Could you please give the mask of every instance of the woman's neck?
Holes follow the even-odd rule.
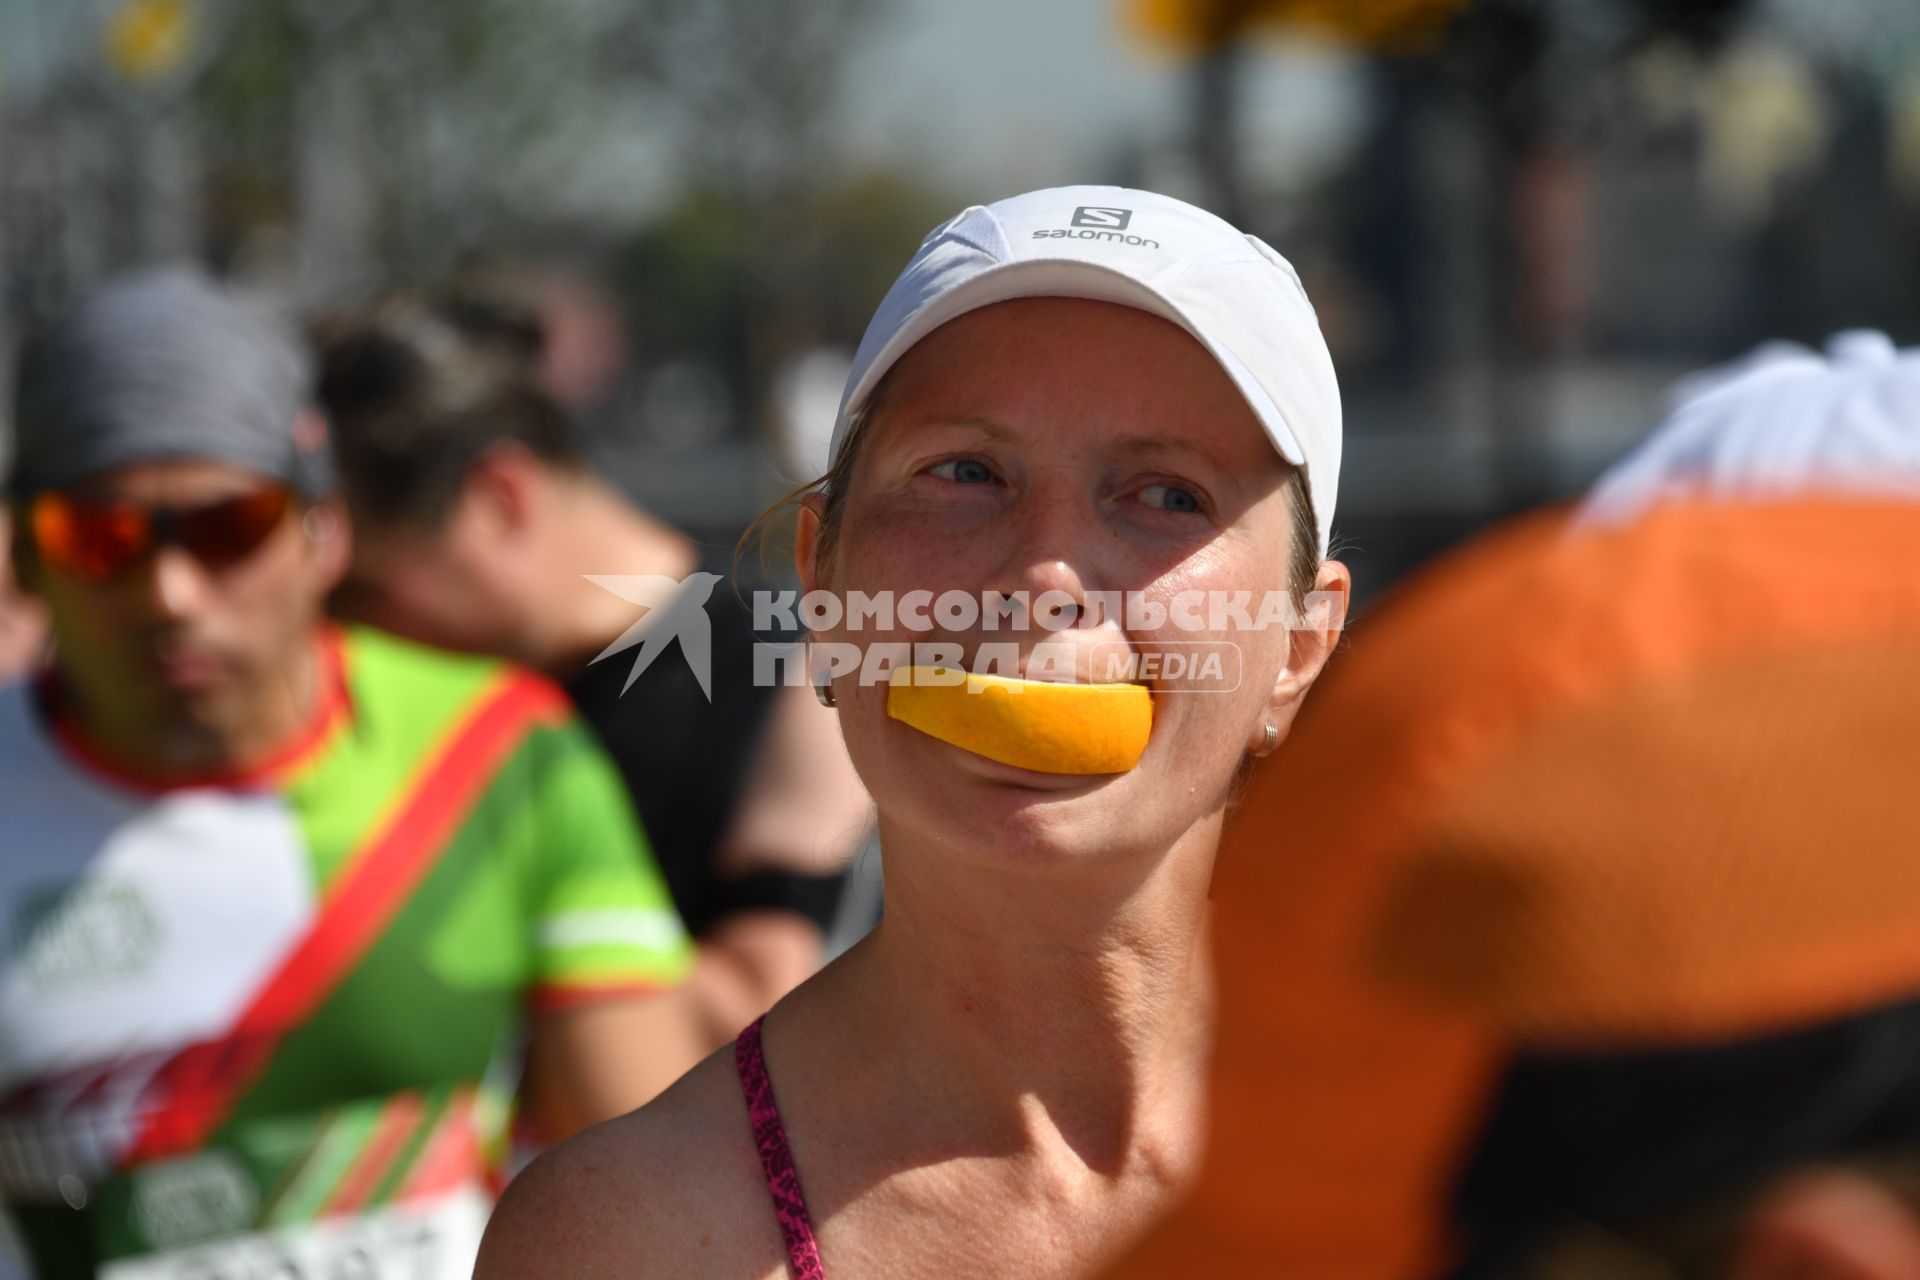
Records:
[[[886,919],[857,955],[858,977],[874,995],[867,1014],[930,1105],[958,1133],[1036,1147],[1067,1145],[1091,1171],[1117,1173],[1139,1154],[1188,1144],[1196,1127],[1211,1026],[1211,977],[1206,945],[1206,893],[1221,820],[1214,814],[1155,859],[1098,868],[995,868],[902,846],[907,837],[882,825],[882,847],[888,849]]]

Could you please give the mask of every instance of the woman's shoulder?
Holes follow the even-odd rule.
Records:
[[[653,1102],[635,1112],[589,1129],[541,1156],[512,1182],[489,1221],[475,1280],[579,1280],[708,1274],[748,1277],[785,1275],[782,1238],[761,1170],[729,1045],[711,1056]]]

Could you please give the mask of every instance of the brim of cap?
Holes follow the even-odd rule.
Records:
[[[1159,292],[1126,273],[1079,259],[1037,258],[1001,264],[987,269],[942,294],[913,315],[890,338],[859,379],[836,426],[833,451],[836,455],[850,419],[865,404],[873,389],[900,357],[940,326],[967,313],[1000,302],[1033,297],[1066,297],[1113,303],[1144,311],[1176,324],[1201,344],[1229,376],[1283,458],[1295,466],[1305,466],[1305,455],[1284,415],[1241,360]]]

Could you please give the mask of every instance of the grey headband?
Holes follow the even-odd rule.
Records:
[[[62,322],[27,344],[18,371],[13,469],[7,488],[14,497],[74,486],[103,471],[133,463],[178,459],[225,462],[292,483],[311,497],[326,491],[328,474],[323,441],[295,442],[294,422],[310,402],[311,369],[300,345],[271,319],[251,311],[201,271],[170,267],[124,278],[93,294]]]

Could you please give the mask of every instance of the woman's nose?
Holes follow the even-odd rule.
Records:
[[[1098,620],[1089,606],[1089,593],[1101,589],[1100,540],[1104,532],[1091,501],[1062,491],[1063,486],[1041,485],[1023,495],[1013,514],[1005,544],[1008,552],[989,580],[988,588],[1010,597],[1024,592],[1036,624],[1055,630],[1085,625]]]
[[[1083,577],[1073,564],[1064,559],[1054,558],[1040,561],[1030,560],[1017,569],[998,576],[990,588],[1008,601],[1024,600],[1024,611],[1008,609],[1022,617],[1030,617],[1032,624],[1048,630],[1063,630],[1084,624],[1091,616]]]

